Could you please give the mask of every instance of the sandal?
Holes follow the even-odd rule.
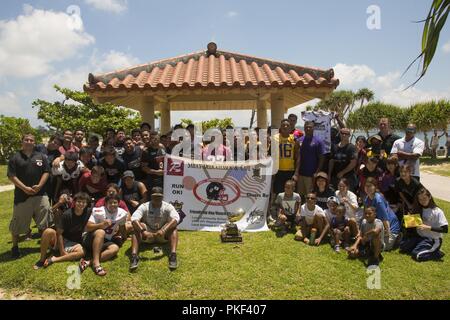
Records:
[[[52,260],[52,257],[50,257],[46,259],[43,264],[43,267],[46,268],[55,262]]]
[[[81,273],[87,269],[90,265],[90,261],[88,260],[86,260],[82,258],[80,261],[79,266],[80,273]]]
[[[38,261],[34,264],[33,269],[36,270],[40,269],[44,267],[44,262],[40,260]]]
[[[106,272],[101,265],[99,265],[95,267],[93,265],[93,269],[96,275],[101,276],[105,276],[106,274]]]

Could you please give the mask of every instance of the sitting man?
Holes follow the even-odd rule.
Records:
[[[92,266],[96,275],[105,276],[106,272],[99,263],[106,261],[116,256],[122,244],[127,238],[125,226],[128,213],[119,207],[119,195],[108,195],[105,200],[105,207],[94,208],[86,226],[87,232],[83,236],[83,246],[86,251],[92,254]],[[90,260],[81,259],[79,267],[81,272],[85,270],[91,263]]]
[[[178,241],[177,225],[180,220],[179,214],[171,204],[163,201],[163,197],[162,188],[158,187],[152,188],[151,201],[140,205],[132,215],[132,222],[135,233],[132,238],[132,255],[130,269],[132,271],[137,269],[139,260],[138,254],[139,250],[139,246],[141,242],[152,243],[170,243],[169,269],[176,269],[178,266],[176,252]]]
[[[327,235],[330,227],[330,225],[322,208],[316,205],[317,198],[315,193],[308,193],[306,198],[307,202],[301,206],[300,213],[296,218],[299,222],[300,228],[295,235],[294,239],[297,241],[302,241],[307,244],[314,245],[320,245],[325,236]]]

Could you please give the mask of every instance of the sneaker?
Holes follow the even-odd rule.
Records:
[[[13,259],[17,259],[20,258],[20,251],[18,246],[14,246],[13,248],[12,246],[11,252],[11,256]]]
[[[335,245],[334,250],[337,254],[338,253],[340,252],[340,245]]]
[[[176,253],[171,253],[169,257],[169,269],[173,270],[177,268],[178,267],[177,256],[176,258]]]
[[[138,267],[139,262],[139,258],[138,256],[133,254],[131,258],[130,271],[133,271],[137,269]]]
[[[40,260],[38,261],[34,264],[33,269],[36,270],[40,269],[44,267],[44,262]]]

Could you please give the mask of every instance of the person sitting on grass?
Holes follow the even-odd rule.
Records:
[[[316,195],[313,193],[308,193],[306,199],[307,199],[305,204],[301,206],[300,214],[297,218],[300,225],[300,228],[295,235],[294,239],[298,241],[302,241],[307,244],[314,245],[320,245],[320,244],[329,230],[329,224],[325,216],[324,212],[316,203]],[[317,234],[320,236],[316,238]]]
[[[445,255],[440,249],[442,245],[443,237],[443,233],[448,233],[448,223],[443,211],[436,205],[430,192],[426,188],[421,188],[416,195],[414,206],[414,213],[420,214],[422,219],[422,225],[416,227],[417,235],[403,239],[400,245],[400,252],[410,254],[414,260],[418,261],[439,260]]]
[[[91,200],[88,194],[84,193],[77,193],[74,197],[75,206],[65,211],[56,227],[56,230],[52,228],[47,228],[42,235],[40,248],[41,252],[39,261],[34,265],[34,269],[39,269],[43,267],[47,267],[52,264],[58,262],[80,260],[85,254],[81,244],[82,240],[82,235],[85,229],[88,220],[91,214],[91,210],[90,206]],[[59,256],[52,256],[46,259],[48,248],[52,248],[55,250],[59,250]]]
[[[361,258],[368,258],[368,266],[375,265],[379,265],[379,262],[383,259],[381,252],[384,247],[384,229],[383,222],[376,218],[376,207],[366,207],[364,211],[364,218],[361,223],[360,232],[355,243],[348,249],[348,256],[350,259]]]
[[[375,207],[376,213],[376,217],[383,222],[384,228],[384,242],[385,244],[384,251],[391,251],[398,242],[397,240],[399,236],[401,230],[399,221],[397,217],[390,207],[386,200],[382,194],[378,192],[377,188],[378,182],[373,178],[368,178],[365,183],[365,191],[367,195],[364,201],[364,207]]]
[[[334,248],[335,252],[340,253],[340,246],[343,239],[344,243],[344,247],[347,251],[350,241],[350,232],[349,219],[345,215],[345,206],[341,204],[337,206],[336,215],[332,217],[330,225],[330,229],[335,242]]]
[[[81,259],[79,264],[80,272],[83,272],[86,268],[92,264],[93,269],[96,275],[105,276],[107,272],[103,268],[100,263],[111,259],[116,256],[123,242],[127,239],[126,234],[125,225],[127,217],[127,212],[119,207],[119,195],[106,196],[105,207],[94,208],[87,224],[86,228],[87,232],[83,236],[83,246],[85,250],[92,254],[92,262],[89,260]]]
[[[324,172],[318,172],[315,176],[313,192],[316,193],[317,199],[317,205],[321,207],[324,211],[328,208],[327,203],[329,198],[335,196],[335,190],[329,185],[329,181],[328,175]]]
[[[277,220],[273,228],[283,233],[286,233],[293,229],[295,230],[296,222],[295,224],[295,219],[298,214],[301,203],[301,198],[299,194],[294,191],[296,185],[294,180],[289,180],[285,182],[284,193],[279,193],[275,201],[275,204],[277,208]]]
[[[138,257],[140,242],[152,243],[170,243],[169,269],[177,269],[178,265],[176,253],[178,242],[178,234],[177,225],[181,218],[173,205],[163,201],[163,190],[159,187],[154,187],[151,191],[151,201],[141,204],[132,215],[132,222],[134,229],[134,233],[132,237],[132,254],[131,258],[130,271],[136,270],[138,266],[139,261]]]

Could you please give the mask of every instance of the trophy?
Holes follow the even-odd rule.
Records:
[[[222,242],[242,242],[242,236],[235,222],[239,221],[245,214],[245,210],[241,208],[240,208],[234,213],[229,213],[228,216],[228,222],[227,222],[222,230],[220,235]]]

